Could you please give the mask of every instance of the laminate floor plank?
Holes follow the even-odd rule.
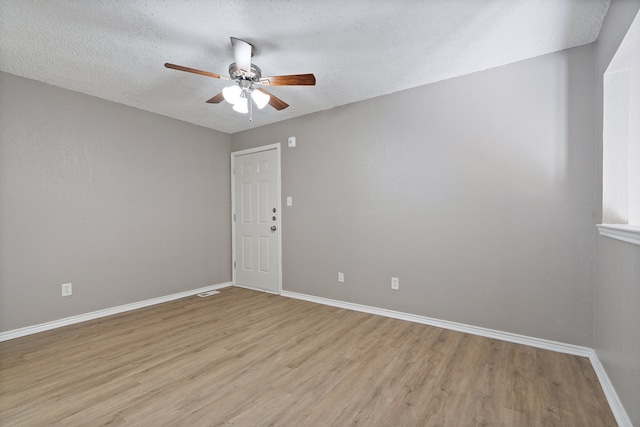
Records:
[[[98,425],[123,426],[492,426],[613,426],[617,425],[588,359],[443,329],[237,288],[228,288],[209,298],[191,297],[0,343],[0,426],[75,426]]]

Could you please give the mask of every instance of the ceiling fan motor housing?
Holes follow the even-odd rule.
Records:
[[[255,64],[251,64],[251,70],[248,72],[244,72],[244,70],[239,70],[237,67],[235,61],[229,65],[229,74],[232,80],[249,80],[253,82],[259,81],[261,77],[261,71],[259,67]]]

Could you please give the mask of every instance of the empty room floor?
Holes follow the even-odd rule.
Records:
[[[208,298],[191,297],[0,343],[0,425],[15,426],[85,425],[198,426],[236,425],[241,426],[475,426],[616,426],[615,420],[588,359],[409,322],[341,309],[234,287]]]

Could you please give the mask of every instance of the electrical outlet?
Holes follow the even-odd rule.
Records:
[[[66,284],[62,284],[62,296],[71,296],[72,294],[72,283],[64,283]]]
[[[338,282],[344,282],[344,274],[342,272],[338,272]]]
[[[399,290],[399,278],[395,277],[392,277],[391,280],[391,289],[394,290]]]

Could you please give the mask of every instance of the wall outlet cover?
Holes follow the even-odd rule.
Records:
[[[61,285],[61,292],[62,296],[71,296],[72,294],[72,283],[66,283]]]

